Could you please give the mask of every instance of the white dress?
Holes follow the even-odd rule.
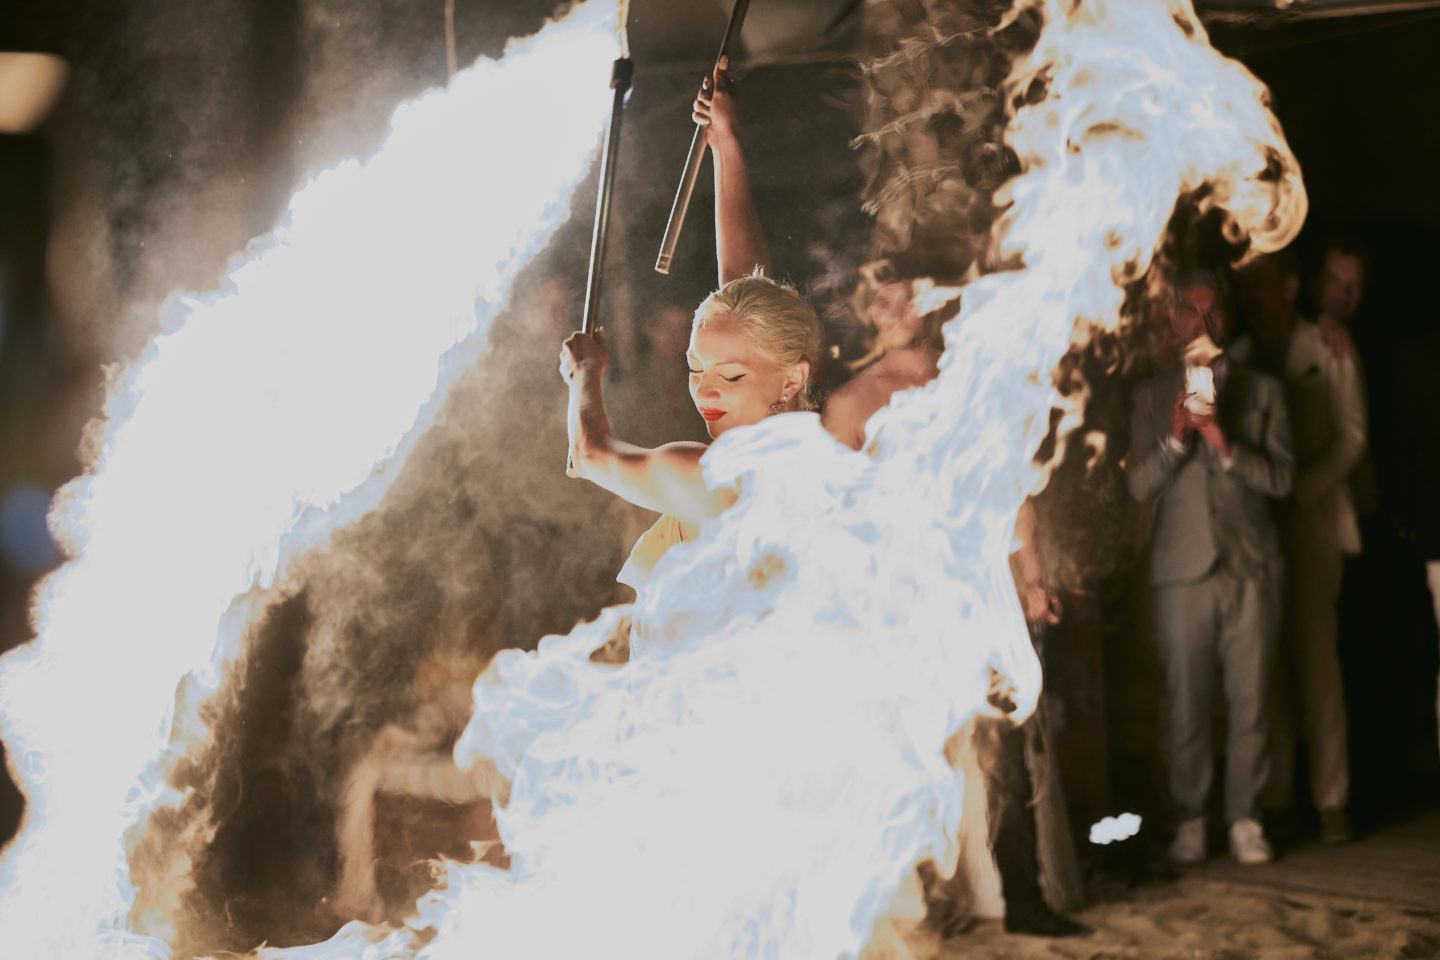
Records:
[[[670,515],[663,515],[640,536],[616,578],[621,583],[634,589],[638,594],[647,583],[655,566],[663,554],[676,543],[683,542],[686,538],[681,522]]]

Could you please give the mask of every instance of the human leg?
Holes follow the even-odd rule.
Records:
[[[1170,787],[1177,821],[1184,822],[1202,818],[1212,779],[1211,711],[1214,687],[1216,619],[1210,578],[1197,583],[1159,586],[1156,590],[1157,632],[1168,697],[1167,730]]]
[[[977,719],[976,742],[985,779],[990,845],[1000,879],[1005,908],[1006,931],[1045,936],[1067,936],[1090,932],[1088,928],[1052,910],[1044,899],[1039,880],[1033,785],[1026,765],[1025,746],[1026,730],[1008,719]]]
[[[1278,642],[1279,610],[1278,577],[1269,575],[1243,576],[1227,573],[1221,575],[1219,646],[1228,712],[1228,732],[1226,762],[1225,816],[1231,827],[1231,850],[1241,862],[1256,863],[1270,860],[1270,851],[1258,821],[1258,798],[1269,777],[1268,730],[1269,710],[1267,700]]]
[[[1292,634],[1305,733],[1309,751],[1312,797],[1323,818],[1342,818],[1349,799],[1348,744],[1343,682],[1339,660],[1337,607],[1343,569],[1343,557],[1336,545],[1309,538],[1303,549],[1295,552],[1290,566],[1295,601],[1292,611],[1295,620]]]

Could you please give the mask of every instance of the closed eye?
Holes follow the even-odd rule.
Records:
[[[738,382],[744,378],[747,374],[740,374],[733,377],[723,377],[727,382],[734,383]]]

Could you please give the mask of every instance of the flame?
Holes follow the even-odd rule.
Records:
[[[448,887],[424,899],[413,921],[393,931],[350,924],[328,943],[259,955],[313,958],[571,956],[600,949],[633,957],[854,957],[870,944],[904,949],[884,921],[917,906],[902,882],[925,855],[954,864],[961,789],[945,746],[984,701],[992,666],[1012,680],[1021,713],[1034,706],[1040,679],[1006,561],[1018,507],[1044,474],[1030,462],[1058,398],[1044,380],[1077,335],[1118,324],[1124,284],[1145,275],[1177,199],[1209,186],[1202,203],[1225,211],[1228,232],[1262,250],[1280,247],[1298,231],[1306,203],[1296,164],[1253,76],[1213,51],[1187,2],[1046,0],[1044,33],[1008,81],[1009,100],[1041,81],[1046,95],[1016,110],[1008,131],[1025,171],[1009,184],[994,239],[1001,260],[1025,265],[969,284],[935,383],[901,396],[872,420],[865,454],[836,445],[812,415],[783,416],[724,435],[705,460],[710,481],[739,486],[742,498],[695,541],[671,549],[636,608],[631,662],[616,669],[586,659],[624,612],[497,659],[475,687],[476,714],[457,748],[457,761],[492,758],[513,784],[499,823],[513,867],[447,865]],[[31,827],[6,862],[5,930],[32,931],[43,899],[91,895],[23,944],[55,944],[59,925],[85,938],[124,929],[122,833],[157,743],[177,677],[203,669],[228,600],[271,575],[296,540],[314,544],[346,511],[329,508],[403,438],[433,384],[433,359],[455,340],[460,297],[428,306],[427,353],[335,307],[334,292],[396,261],[325,259],[292,290],[266,296],[262,277],[292,254],[285,231],[235,275],[235,292],[193,309],[216,315],[206,327],[238,328],[238,302],[258,304],[245,323],[275,333],[257,342],[186,337],[195,322],[157,343],[154,357],[129,379],[144,397],[127,420],[118,402],[103,464],[70,507],[77,556],[47,588],[39,644],[4,663],[9,735],[25,754],[74,746],[78,758],[47,752],[26,785],[61,835]],[[156,622],[177,647],[148,678],[121,681],[119,644],[103,645],[92,611],[115,623]],[[97,731],[65,732],[60,701],[88,676],[104,709],[143,704],[103,734],[110,757],[84,745]],[[294,222],[340,232],[333,249],[364,258],[379,214],[320,205],[297,200]],[[317,361],[337,367],[300,434],[277,441],[264,411],[297,403],[285,390]],[[231,391],[257,398],[253,377],[224,371],[237,350],[264,376],[260,399],[223,415],[159,374],[194,380],[201,399]],[[442,290],[484,258],[454,242],[415,269]],[[365,395],[376,382],[405,382],[396,353],[430,358],[411,394]],[[345,433],[384,423],[354,458],[316,439],[320,424]],[[156,475],[180,435],[203,477]],[[234,474],[245,484],[223,500],[207,485]],[[420,106],[395,125],[425,140]],[[396,309],[399,297],[367,290],[363,306]],[[259,417],[241,444],[213,439],[217,421],[233,436]],[[142,588],[164,573],[196,589]],[[110,491],[119,468],[148,485]],[[362,167],[342,168],[311,187],[361,176]],[[181,517],[155,541],[154,518]],[[577,157],[594,145],[593,127],[577,140]],[[306,349],[272,356],[277,344],[299,341]],[[347,339],[382,340],[374,355]],[[321,309],[338,323],[308,326]]]
[[[636,608],[631,662],[616,670],[586,661],[620,614],[543,642],[535,654],[508,652],[497,658],[475,688],[476,712],[456,751],[459,762],[493,758],[514,785],[499,822],[513,868],[448,867],[449,888],[430,897],[410,924],[389,933],[353,926],[324,946],[263,956],[352,957],[569,956],[597,948],[634,957],[832,957],[905,948],[883,920],[916,906],[902,885],[917,860],[930,855],[954,865],[960,790],[946,744],[983,702],[992,665],[1010,677],[1022,715],[1034,706],[1040,680],[1006,561],[1019,505],[1045,474],[1030,461],[1059,399],[1045,380],[1076,337],[1119,324],[1125,284],[1145,276],[1178,199],[1208,187],[1201,204],[1223,210],[1227,233],[1261,251],[1282,246],[1298,230],[1307,205],[1298,169],[1256,79],[1212,50],[1188,3],[1123,0],[1085,4],[1049,0],[1041,39],[1008,80],[1010,99],[1040,82],[1046,94],[1015,111],[1008,133],[1025,171],[1008,185],[994,239],[1002,262],[1023,262],[1025,268],[985,276],[966,287],[936,382],[901,396],[871,421],[866,453],[851,453],[826,436],[813,415],[784,416],[726,434],[705,458],[710,482],[739,486],[742,498],[701,536],[668,551]]]
[[[137,916],[125,858],[136,827],[154,809],[183,799],[164,782],[170,765],[209,737],[197,712],[244,641],[244,626],[267,602],[287,557],[324,543],[328,531],[373,507],[457,366],[456,347],[484,332],[518,271],[567,216],[571,192],[589,168],[609,106],[608,68],[617,51],[614,3],[596,0],[509,49],[503,62],[485,60],[396,112],[386,141],[372,156],[321,172],[293,197],[285,222],[235,260],[221,291],[175,299],[141,360],[114,380],[102,422],[92,425],[92,465],[60,495],[50,520],[71,559],[38,589],[34,610],[37,638],[0,662],[0,708],[8,754],[28,801],[23,829],[0,863],[0,927],[6,956],[73,958],[166,956],[176,893]],[[555,83],[561,73],[596,78],[591,85]],[[513,131],[529,137],[519,150]]]

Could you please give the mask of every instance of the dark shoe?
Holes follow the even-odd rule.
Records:
[[[1328,845],[1335,845],[1348,842],[1354,838],[1354,831],[1348,816],[1343,808],[1320,810],[1321,840]]]
[[[1004,919],[1004,927],[1006,932],[1048,937],[1065,937],[1089,934],[1093,932],[1092,928],[1052,910],[1041,903],[1015,909],[1007,908]]]
[[[1168,858],[1171,863],[1182,866],[1197,865],[1204,862],[1206,858],[1206,835],[1204,817],[1187,819],[1178,825],[1176,835],[1168,851]]]

